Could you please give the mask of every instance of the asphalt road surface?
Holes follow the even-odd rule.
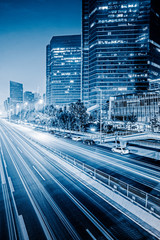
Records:
[[[143,188],[153,191],[158,195],[160,188],[158,181],[160,177],[158,166],[151,165],[148,163],[140,163],[138,160],[124,156],[119,156],[103,149],[88,146],[68,140],[60,139],[45,133],[40,133],[34,130],[14,125],[1,120],[0,123],[1,143],[0,174],[0,239],[35,239],[39,240],[48,239],[86,239],[96,240],[111,239],[138,239],[157,239],[149,233],[94,193],[63,168],[52,158],[45,154],[43,146],[57,149],[106,172],[109,172]],[[40,144],[38,149],[36,144],[32,139]]]

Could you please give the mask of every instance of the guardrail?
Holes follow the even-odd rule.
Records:
[[[65,161],[72,165],[73,165],[84,173],[87,174],[100,182],[104,185],[108,187],[112,190],[117,192],[126,197],[131,201],[136,203],[151,213],[155,215],[159,218],[160,218],[160,198],[156,197],[137,188],[118,179],[97,169],[82,162],[74,158],[55,149],[51,148],[45,146],[45,148],[49,150],[56,155]]]

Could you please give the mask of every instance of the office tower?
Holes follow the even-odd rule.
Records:
[[[41,97],[40,93],[35,92],[34,95],[34,101],[36,102],[40,100],[41,98]]]
[[[25,91],[24,94],[24,102],[33,103],[34,101],[34,93],[33,93],[30,91]]]
[[[104,102],[108,97],[120,94],[142,92],[147,91],[154,81],[156,79],[160,79],[160,36],[159,32],[160,26],[160,13],[159,0],[145,0],[141,1],[121,0],[82,0],[82,100],[87,104],[91,106],[100,102],[100,91]]]
[[[81,73],[81,35],[70,35],[68,36],[55,36],[51,39],[50,43],[46,49],[46,103],[61,106],[74,102],[80,99]]]
[[[10,102],[10,98],[7,98],[4,102],[4,107],[5,111],[8,111],[9,110]]]
[[[23,103],[23,84],[16,82],[10,81],[10,104],[15,106],[17,103]]]

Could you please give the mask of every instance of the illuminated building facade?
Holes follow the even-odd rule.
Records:
[[[10,104],[15,106],[17,103],[22,103],[23,101],[23,84],[16,82],[10,81]]]
[[[82,3],[82,100],[87,104],[91,106],[99,103],[100,90],[105,101],[109,96],[113,96],[121,94],[127,94],[147,91],[152,83],[152,79],[160,79],[160,36],[159,32],[160,26],[160,13],[159,0],[138,0],[134,1],[128,0],[83,0]]]
[[[130,94],[120,95],[115,97],[111,97],[110,100],[110,110],[109,108],[110,115],[109,119],[111,120],[118,121],[126,121],[130,116],[134,116],[137,120],[139,122],[150,123],[151,120],[156,117],[160,122],[160,92],[158,91],[154,91],[152,92],[147,92],[134,94]]]
[[[24,94],[24,102],[26,102],[30,103],[34,102],[34,93],[33,93],[29,91],[25,91]]]
[[[81,35],[71,35],[67,36],[54,36],[51,40],[50,44],[47,46],[46,55],[46,103],[61,106],[66,105],[70,103],[75,102],[80,99],[81,81]]]

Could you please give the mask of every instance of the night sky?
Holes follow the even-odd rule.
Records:
[[[45,92],[45,87],[46,53],[46,47],[53,35],[79,34],[81,31],[81,0],[8,0],[0,0],[0,85],[0,105],[9,95],[9,80],[20,82],[24,84],[24,91],[38,91],[41,93]]]

